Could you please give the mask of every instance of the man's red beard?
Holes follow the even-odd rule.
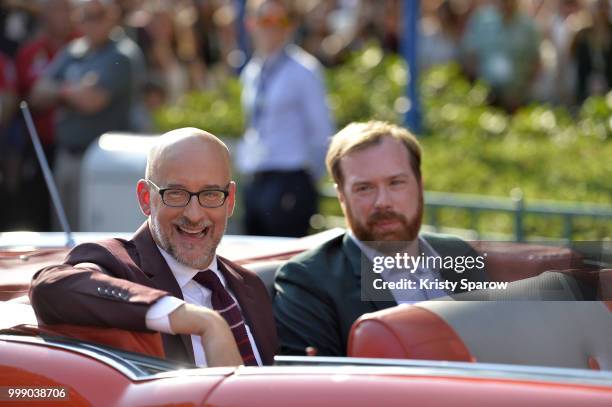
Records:
[[[394,211],[389,210],[377,211],[371,214],[366,221],[365,225],[355,219],[351,211],[349,206],[346,206],[346,211],[347,223],[356,237],[363,242],[394,242],[398,241],[405,242],[414,241],[417,237],[422,223],[423,207],[423,198],[419,197],[417,210],[414,216],[409,219],[405,216]],[[376,223],[383,221],[389,221],[396,220],[402,225],[399,230],[391,232],[384,232],[380,233],[375,230]]]

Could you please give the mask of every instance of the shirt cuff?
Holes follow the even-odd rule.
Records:
[[[172,296],[164,296],[153,304],[148,310],[146,314],[146,327],[151,330],[169,334],[174,334],[171,328],[169,318],[169,314],[185,303],[184,301]]]

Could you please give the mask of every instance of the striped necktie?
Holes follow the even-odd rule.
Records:
[[[197,273],[193,280],[210,290],[212,294],[211,301],[213,309],[218,312],[226,321],[231,329],[245,366],[257,366],[258,364],[253,352],[244,321],[240,310],[236,302],[223,286],[218,276],[212,270],[206,270]]]

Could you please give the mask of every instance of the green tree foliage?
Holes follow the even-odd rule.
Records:
[[[182,127],[197,127],[223,137],[238,137],[242,134],[244,127],[244,117],[241,107],[240,98],[241,86],[238,80],[234,78],[229,78],[216,84],[214,88],[204,91],[193,92],[185,95],[177,105],[167,106],[156,113],[154,118],[157,129],[162,132]]]
[[[565,108],[536,104],[524,107],[512,115],[487,104],[488,89],[482,82],[471,83],[464,78],[459,67],[452,64],[434,68],[424,74],[420,83],[425,133],[420,138],[424,151],[423,170],[426,190],[492,195],[508,197],[514,188],[520,188],[526,201],[537,199],[612,204],[612,92],[604,97],[593,97],[587,100],[578,112],[572,115]],[[411,103],[404,94],[409,77],[404,61],[398,56],[385,56],[379,48],[371,45],[340,66],[327,70],[328,99],[339,129],[353,121],[376,119],[400,123]],[[236,79],[230,79],[213,91],[189,94],[180,105],[166,108],[156,115],[160,131],[189,125],[204,128],[222,136],[239,137],[245,127],[240,105],[240,86]],[[578,238],[595,239],[611,235],[612,221],[578,220],[576,228]],[[528,233],[532,235],[549,236],[561,235],[562,223],[559,219],[534,218],[528,220]],[[506,232],[512,231],[512,220],[507,215],[484,215],[479,222],[484,228]],[[469,226],[466,213],[445,212],[440,217],[444,224],[463,227]],[[324,203],[323,212],[338,212],[336,204]]]

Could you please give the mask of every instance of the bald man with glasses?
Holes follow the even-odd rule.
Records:
[[[194,363],[200,366],[249,365],[271,364],[276,350],[276,333],[270,300],[264,285],[256,275],[217,255],[216,251],[234,209],[236,186],[231,177],[230,157],[227,147],[214,135],[198,129],[186,128],[172,131],[161,136],[159,142],[149,153],[145,177],[138,182],[136,190],[140,207],[147,220],[130,240],[114,239],[79,245],[68,254],[63,264],[42,269],[33,278],[30,299],[38,318],[47,324],[72,324],[111,327],[135,331],[161,331],[166,356],[170,359]]]

